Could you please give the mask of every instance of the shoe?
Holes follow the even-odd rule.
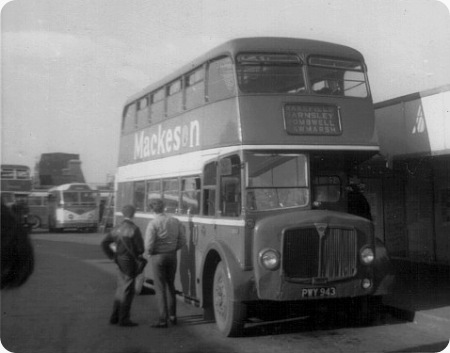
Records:
[[[114,317],[110,318],[109,324],[110,323],[112,325],[118,324],[118,319],[116,318],[112,318]]]
[[[151,325],[152,328],[167,328],[168,326],[168,324],[163,322],[161,322]]]
[[[120,323],[119,322],[119,326],[126,327],[133,327],[138,326],[138,324],[134,322],[130,321],[125,321]]]
[[[172,325],[177,325],[177,318],[175,317],[170,317],[169,320]]]

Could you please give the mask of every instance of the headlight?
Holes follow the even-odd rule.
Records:
[[[375,257],[374,253],[372,249],[368,247],[366,247],[361,250],[360,255],[362,263],[366,265],[370,264],[374,261]]]
[[[280,265],[280,256],[279,252],[273,249],[265,249],[260,252],[259,256],[260,264],[265,268],[269,270],[273,271],[278,269]]]

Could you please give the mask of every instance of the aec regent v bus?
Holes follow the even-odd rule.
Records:
[[[188,245],[180,251],[176,287],[185,298],[203,308],[206,316],[215,318],[219,330],[226,336],[240,335],[253,307],[260,303],[271,305],[279,303],[305,304],[305,309],[321,305],[337,305],[341,303],[350,310],[370,318],[370,305],[387,293],[392,282],[386,248],[375,238],[373,223],[367,218],[349,213],[347,188],[357,176],[360,164],[374,156],[379,150],[374,129],[374,111],[367,78],[367,69],[362,55],[352,48],[319,41],[285,38],[244,38],[230,41],[212,50],[165,78],[129,98],[124,107],[121,133],[119,163],[116,178],[116,222],[121,220],[121,207],[132,202],[137,208],[135,220],[143,232],[153,216],[148,203],[154,198],[163,198],[167,212],[178,218],[187,229]],[[150,280],[152,272],[148,264],[146,274]]]

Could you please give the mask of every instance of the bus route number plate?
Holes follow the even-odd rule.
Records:
[[[317,288],[303,288],[302,291],[302,297],[305,298],[310,298],[315,297],[313,298],[328,297],[332,297],[336,296],[336,288],[334,287],[319,287]]]

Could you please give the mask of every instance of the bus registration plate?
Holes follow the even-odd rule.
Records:
[[[317,298],[324,297],[331,297],[336,296],[336,288],[334,287],[320,287],[316,288],[306,288],[302,289],[302,298],[319,297]]]

